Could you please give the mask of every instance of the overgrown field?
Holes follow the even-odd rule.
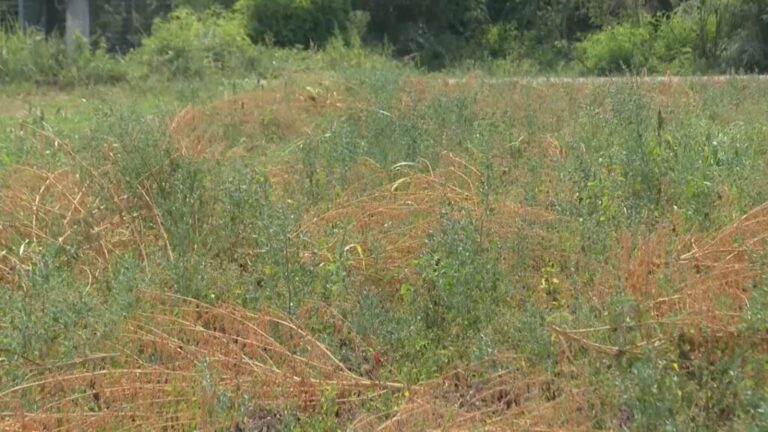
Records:
[[[498,81],[475,74],[451,79],[384,64],[375,68],[298,68],[270,81],[148,83],[31,94],[8,86],[0,98],[0,392],[0,430],[218,430],[223,431],[326,430],[768,430],[768,263],[765,254],[768,226],[768,82],[748,79],[649,82],[639,79],[588,82]]]

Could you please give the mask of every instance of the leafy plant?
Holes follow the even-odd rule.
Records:
[[[242,13],[245,19],[248,34],[253,42],[286,47],[303,46],[301,47],[322,46],[337,32],[345,32],[348,25],[349,15],[352,10],[349,0],[240,0],[237,5],[237,9]]]
[[[259,50],[250,43],[242,26],[239,15],[213,10],[198,14],[183,8],[175,11],[166,18],[155,21],[151,35],[142,40],[141,46],[129,55],[128,61],[139,65],[139,75],[144,77],[159,74],[168,77],[201,78],[216,71],[225,71],[247,73],[259,73],[261,64]]]
[[[637,25],[629,23],[618,24],[596,33],[588,35],[584,40],[576,45],[576,57],[587,70],[600,74],[606,74],[626,72],[638,72],[649,64],[649,56],[652,48],[653,32],[647,23],[643,25]]]
[[[17,83],[34,82],[38,84],[66,86],[81,85],[107,84],[125,81],[128,75],[123,60],[109,55],[103,46],[92,49],[86,40],[78,39],[72,50],[68,50],[63,41],[56,38],[49,38],[34,28],[22,30],[18,28],[8,32],[0,30],[0,83]]]

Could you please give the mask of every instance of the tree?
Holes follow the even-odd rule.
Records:
[[[336,32],[345,30],[352,10],[349,0],[239,0],[236,7],[244,14],[249,35],[254,43],[268,43],[287,47],[302,46],[307,47],[324,45]]]
[[[759,71],[763,72],[768,71],[768,0],[734,0],[728,3],[728,9],[729,13],[725,14],[723,27],[725,33],[723,55],[727,66],[751,72]]]

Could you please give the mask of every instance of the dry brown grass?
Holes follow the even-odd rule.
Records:
[[[151,229],[143,229],[137,216],[157,218],[157,211],[151,198],[140,184],[135,185],[141,198],[132,197],[115,184],[107,182],[113,157],[105,145],[105,163],[97,167],[85,162],[72,151],[71,145],[52,134],[26,125],[26,133],[37,136],[40,152],[51,152],[64,160],[59,169],[51,171],[31,165],[17,165],[3,172],[0,178],[0,281],[8,282],[12,286],[26,289],[26,282],[23,276],[43,249],[54,245],[67,247],[76,252],[75,272],[87,282],[89,288],[100,276],[114,254],[137,252],[146,265],[146,245],[154,243],[164,248],[173,259],[161,222]]]
[[[19,283],[17,270],[27,269],[28,263],[44,244],[77,245],[81,259],[80,270],[86,273],[88,279],[96,277],[112,254],[133,242],[133,235],[120,217],[103,212],[97,194],[93,194],[93,186],[69,169],[61,169],[51,172],[33,167],[17,166],[5,172],[0,180],[0,264],[0,280],[4,280],[14,286]]]
[[[678,299],[669,299],[666,303],[674,304],[678,311],[704,316],[717,316],[726,321],[730,321],[729,317],[739,316],[749,304],[749,295],[752,283],[763,275],[753,257],[763,253],[768,245],[768,203],[755,208],[736,221],[712,235],[692,244],[693,249],[679,257],[679,265],[687,270],[692,277],[681,285]]]
[[[588,390],[574,388],[574,382],[557,379],[539,372],[520,356],[499,356],[492,361],[498,364],[506,364],[509,368],[502,368],[497,372],[491,372],[488,363],[455,370],[436,379],[419,384],[409,390],[408,397],[402,405],[392,412],[382,414],[361,416],[351,425],[350,430],[371,431],[406,431],[429,430],[463,431],[470,430],[501,431],[520,430],[543,431],[571,431],[590,430],[590,424]]]
[[[324,394],[333,394],[353,430],[589,430],[596,397],[578,373],[570,350],[572,345],[614,356],[641,353],[644,349],[670,343],[681,328],[698,329],[704,326],[728,336],[749,302],[750,283],[760,276],[751,254],[763,252],[768,230],[768,205],[761,206],[713,235],[691,242],[693,248],[671,243],[672,233],[666,227],[638,240],[626,234],[619,243],[615,277],[653,319],[645,324],[663,326],[665,334],[621,348],[598,342],[610,326],[573,330],[550,326],[552,336],[560,345],[559,373],[543,373],[519,357],[495,358],[506,366],[473,365],[408,388],[397,382],[383,382],[342,362],[302,326],[305,316],[333,323],[335,340],[348,339],[358,352],[369,349],[330,307],[302,309],[297,320],[269,308],[254,312],[232,305],[209,306],[191,299],[154,292],[143,292],[143,301],[151,309],[130,319],[117,337],[119,344],[102,347],[108,352],[60,364],[30,366],[25,384],[0,392],[0,430],[221,430],[274,425],[268,417],[286,410],[298,410],[303,416],[315,413]],[[390,280],[415,277],[415,264],[430,233],[438,229],[444,217],[469,217],[478,222],[486,238],[504,238],[524,220],[531,225],[554,217],[549,211],[524,207],[506,196],[484,204],[481,187],[485,174],[461,157],[445,152],[436,168],[424,161],[385,168],[362,159],[348,176],[356,181],[329,208],[309,213],[297,233],[307,236],[315,247],[304,255],[313,265],[335,259],[335,250],[343,250],[356,272],[365,277],[395,276]],[[76,237],[87,260],[82,261],[83,273],[95,278],[107,260],[125,244],[144,242],[122,213],[103,214],[93,184],[67,169],[52,172],[22,166],[6,173],[0,194],[0,280],[16,284],[16,271],[43,241],[64,244]],[[180,154],[195,157],[238,156],[249,144],[228,150],[222,128],[240,127],[245,138],[260,143],[273,136],[288,140],[310,134],[323,116],[345,109],[346,100],[335,84],[324,84],[315,88],[268,89],[182,110],[169,126]],[[523,123],[528,104],[553,107],[535,120],[541,125],[542,136],[522,138],[534,141],[535,151],[554,164],[566,154],[556,135],[568,117],[573,115],[588,84],[559,84],[545,88],[518,83],[504,87],[482,84],[474,77],[464,80],[406,78],[395,115],[406,115],[415,104],[425,103],[431,98],[478,92],[477,111],[490,115],[508,115]],[[215,409],[220,391],[249,402],[247,418],[221,418]],[[669,83],[649,84],[649,92],[659,93],[660,106],[671,107],[690,96],[687,88]],[[388,392],[402,396],[402,405],[390,412],[368,414],[361,405]],[[270,175],[279,191],[298,181],[295,168],[272,164]],[[142,190],[144,217],[158,216],[150,196]],[[122,195],[111,190],[118,210]],[[154,241],[162,242],[162,232],[157,232]],[[25,239],[25,251],[16,248]],[[598,305],[605,296],[594,295]]]
[[[244,419],[222,418],[216,411],[217,398],[223,391],[231,396],[235,404],[245,403],[244,397],[260,406],[278,410],[296,409],[305,414],[313,413],[325,392],[333,391],[339,404],[347,410],[386,391],[400,391],[405,387],[398,383],[376,381],[354,374],[323,345],[281,312],[265,308],[255,313],[238,307],[225,305],[214,307],[187,298],[152,292],[143,292],[144,301],[152,304],[152,312],[140,314],[127,324],[119,338],[123,342],[111,348],[115,353],[96,355],[64,364],[37,367],[31,370],[25,384],[0,392],[0,430],[92,430],[100,427],[112,430],[219,430],[233,427]]]
[[[733,344],[738,338],[738,326],[748,308],[752,284],[764,275],[755,259],[766,251],[768,236],[768,203],[755,208],[731,224],[708,236],[687,236],[673,244],[669,240],[674,237],[668,228],[662,228],[648,236],[634,241],[625,233],[620,242],[620,282],[649,316],[649,322],[637,323],[636,327],[654,327],[661,332],[632,346],[618,347],[597,343],[598,335],[614,328],[607,326],[584,329],[566,329],[550,326],[553,332],[569,342],[610,355],[640,353],[648,346],[672,345],[682,335],[695,346],[699,355],[711,355],[710,347],[719,347],[722,342]],[[604,297],[604,293],[594,297],[599,304]]]
[[[750,284],[762,275],[752,257],[765,251],[768,234],[768,203],[752,210],[736,221],[713,234],[696,239],[691,236],[675,245],[669,245],[670,232],[661,230],[640,241],[634,253],[630,255],[628,241],[623,241],[626,252],[625,279],[628,291],[644,304],[648,306],[656,318],[680,317],[688,322],[701,321],[716,327],[729,328],[727,324],[739,317],[749,303]],[[673,290],[662,290],[659,282],[666,271]]]
[[[401,80],[397,95],[399,96],[395,100],[396,105],[392,108],[394,112],[406,114],[414,107],[419,105],[423,105],[436,98],[449,98],[456,97],[463,94],[472,94],[480,89],[482,85],[482,74],[478,72],[474,72],[461,79],[446,77],[441,77],[407,76]]]
[[[305,253],[305,259],[316,264],[333,259],[334,251],[339,249],[339,242],[344,241],[343,250],[359,272],[370,275],[394,275],[396,280],[415,276],[414,261],[421,253],[427,236],[438,228],[441,218],[467,216],[478,222],[487,237],[499,236],[511,231],[519,220],[538,220],[552,218],[551,214],[545,210],[527,208],[512,202],[494,202],[487,208],[483,205],[480,187],[483,174],[474,167],[455,155],[445,152],[437,169],[425,161],[398,164],[388,170],[377,166],[370,161],[361,161],[358,174],[360,180],[333,204],[330,210],[308,215],[300,231],[312,241],[316,248]],[[339,233],[330,242],[326,241],[329,229],[345,225],[344,237]]]
[[[259,91],[242,94],[211,102],[202,106],[189,106],[184,109],[170,122],[169,127],[175,145],[181,154],[196,157],[238,157],[247,152],[260,151],[258,145],[268,140],[291,140],[312,134],[317,124],[330,113],[337,112],[343,109],[346,102],[342,86],[331,81],[306,81],[312,84],[301,86],[301,78],[290,78],[286,84],[276,84]],[[241,138],[241,144],[235,147],[230,147],[231,138],[224,135],[228,129],[236,130]]]
[[[400,383],[379,381],[354,373],[297,322],[277,311],[265,308],[254,313],[233,305],[210,306],[188,298],[145,290],[141,295],[153,311],[139,314],[125,326],[109,353],[103,353],[63,363],[30,367],[25,384],[0,392],[0,431],[31,430],[71,431],[101,428],[113,430],[247,430],[262,426],[275,431],[281,413],[297,411],[302,415],[311,415],[319,410],[322,398],[332,393],[339,408],[336,415],[350,422],[349,430],[372,431],[459,430],[589,430],[591,397],[588,388],[576,389],[567,369],[557,378],[542,372],[524,356],[497,356],[486,363],[469,366],[408,388]],[[402,403],[391,412],[368,413],[362,404],[388,393],[400,395]],[[217,399],[225,392],[236,405],[228,407],[227,413],[248,412],[244,417],[226,417],[216,412]]]

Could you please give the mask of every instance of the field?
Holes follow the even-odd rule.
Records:
[[[0,430],[416,431],[421,430],[768,430],[768,265],[765,254],[768,225],[768,81],[749,79],[496,80],[477,73],[455,76],[427,74],[389,63],[373,67],[295,68],[269,80],[167,81],[54,89],[7,85],[0,94],[0,372]]]

